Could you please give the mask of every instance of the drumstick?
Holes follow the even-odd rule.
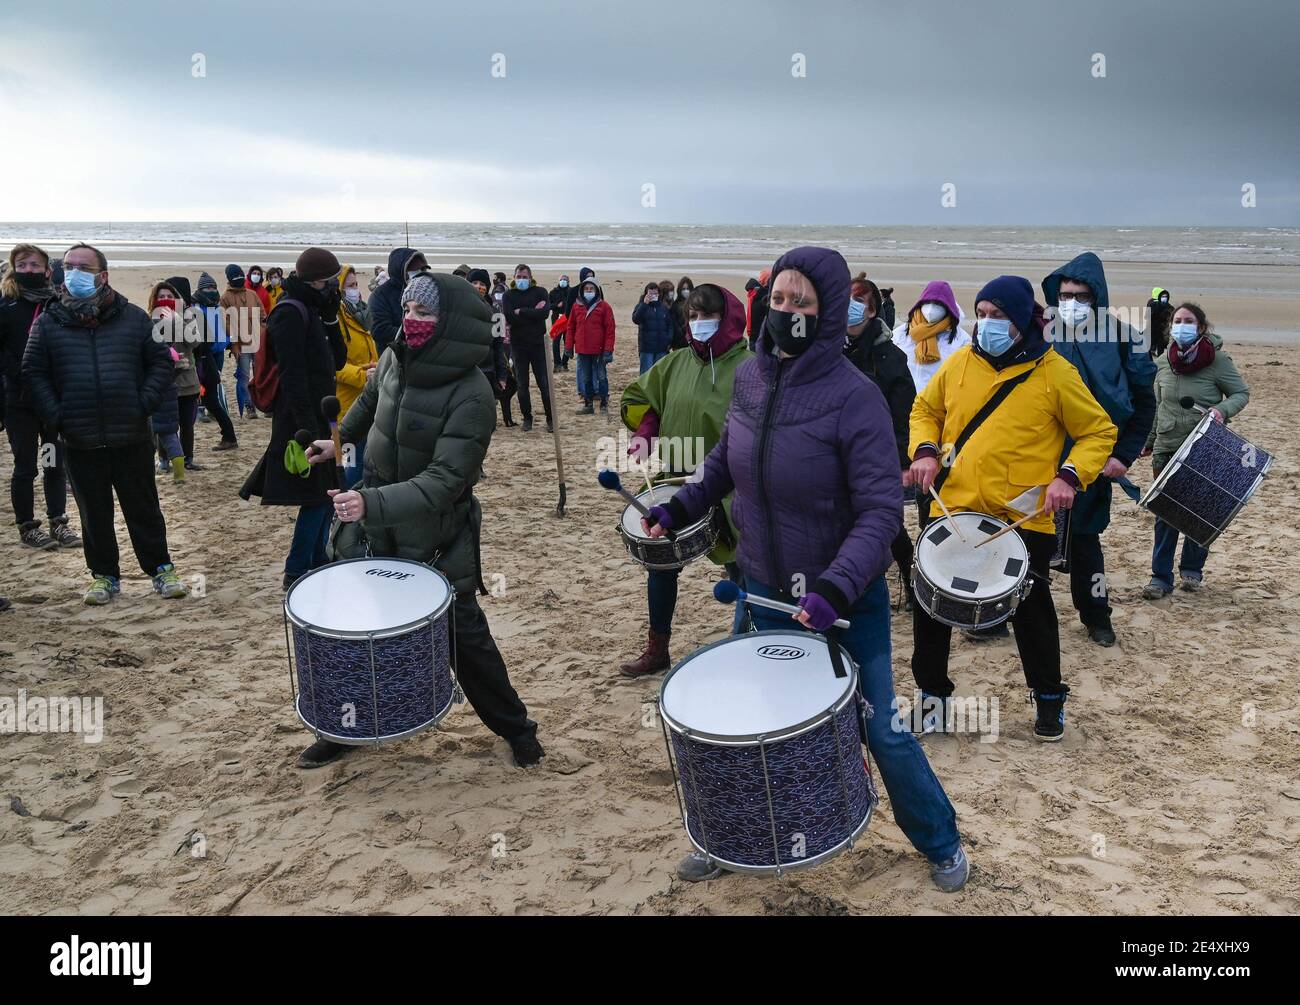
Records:
[[[750,604],[765,607],[794,615],[801,613],[803,609],[799,607],[763,597],[755,596],[744,591],[732,581],[719,581],[714,588],[714,596],[720,603],[733,604],[738,600]],[[850,624],[847,620],[840,618],[833,623],[835,627],[846,629],[850,628]]]
[[[609,469],[604,469],[598,473],[598,481],[603,487],[615,491],[625,498],[638,512],[653,524],[657,524],[646,507],[634,496],[623,487],[617,473]],[[665,529],[665,537],[670,541],[676,542],[676,534],[671,530]]]
[[[641,468],[649,494],[652,500],[655,499],[653,486],[650,478],[648,464],[643,464]]]
[[[1044,513],[1044,508],[1040,507],[1031,513],[1024,516],[1013,523],[1001,529],[974,545],[974,548],[978,548],[998,538],[1028,522],[1030,520]]]
[[[930,494],[938,504],[945,517],[951,523],[958,538],[962,543],[966,543],[966,540],[952,516],[940,498],[932,483],[929,488]]]
[[[320,408],[323,415],[329,422],[334,449],[337,481],[340,489],[347,489],[346,480],[343,471],[343,462],[338,423],[341,407],[341,403],[338,397],[331,395],[322,399]]]

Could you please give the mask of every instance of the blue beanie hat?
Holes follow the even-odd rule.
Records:
[[[1002,275],[987,283],[976,296],[976,305],[981,301],[991,302],[1001,310],[1011,321],[1022,335],[1028,335],[1031,330],[1034,315],[1035,301],[1033,287],[1027,279],[1018,276]]]

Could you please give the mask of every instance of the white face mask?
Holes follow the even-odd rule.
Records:
[[[692,338],[700,342],[707,342],[718,331],[720,324],[719,319],[703,319],[690,322],[690,327]]]
[[[360,299],[360,292],[359,288],[348,288],[344,290],[344,296],[347,301],[352,304],[358,303]]]
[[[1063,299],[1058,302],[1058,314],[1065,323],[1078,326],[1088,319],[1090,312],[1090,305],[1083,304],[1074,299]]]
[[[249,275],[250,281],[254,284],[260,283],[262,277],[260,273],[254,272]]]
[[[923,317],[927,323],[934,324],[946,316],[948,312],[942,305],[934,303],[924,303],[920,309]]]

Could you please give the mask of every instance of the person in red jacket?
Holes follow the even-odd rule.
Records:
[[[594,414],[593,399],[599,398],[601,413],[607,415],[609,390],[606,366],[613,360],[615,337],[615,317],[612,309],[604,299],[602,291],[596,280],[592,277],[583,282],[579,295],[570,312],[566,334],[566,349],[577,354],[577,388],[585,403],[576,414]]]
[[[268,289],[264,283],[264,270],[259,266],[253,265],[248,268],[247,275],[248,282],[247,287],[257,295],[262,304],[263,317],[268,316],[273,306]]]

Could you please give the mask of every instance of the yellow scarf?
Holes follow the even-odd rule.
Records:
[[[915,354],[918,364],[931,364],[939,362],[940,356],[938,345],[938,337],[950,329],[952,321],[951,317],[947,315],[933,323],[927,322],[918,307],[910,316],[908,331],[915,344]]]

